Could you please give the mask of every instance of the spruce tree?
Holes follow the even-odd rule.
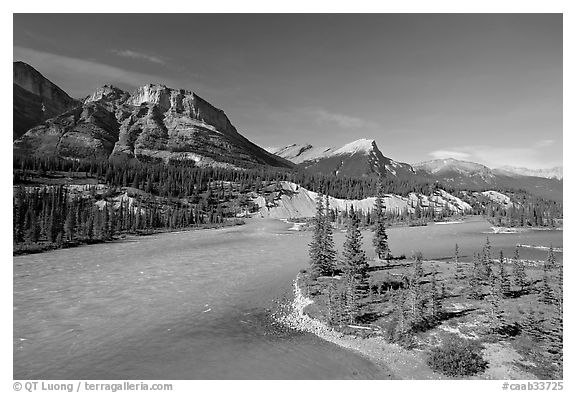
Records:
[[[359,220],[353,206],[351,206],[349,216],[346,238],[343,247],[343,254],[345,263],[348,269],[356,276],[365,276],[367,273],[368,265],[364,251],[362,249],[362,235],[359,228]]]
[[[475,254],[473,258],[473,262],[470,281],[470,297],[473,299],[480,299],[482,296],[482,287],[481,270],[482,270],[480,258],[478,254]]]
[[[547,271],[544,271],[542,282],[542,287],[540,290],[540,301],[546,304],[547,304],[551,305],[555,303],[556,298],[553,290],[551,286],[549,274]]]
[[[460,280],[465,278],[466,276],[464,269],[464,267],[460,259],[459,252],[459,247],[457,243],[455,246],[454,256],[454,260],[456,268],[455,271],[455,276],[456,280]]]
[[[408,297],[410,324],[414,327],[420,325],[424,319],[424,312],[426,300],[424,297],[422,280],[423,276],[422,257],[422,252],[417,252],[412,266],[412,270],[408,284]]]
[[[551,271],[551,270],[556,268],[556,258],[554,254],[553,246],[551,244],[548,251],[548,254],[546,262],[545,260],[544,267],[544,271],[547,272]]]
[[[325,201],[320,192],[317,197],[316,206],[316,215],[313,221],[313,236],[312,241],[309,245],[310,262],[314,276],[330,276],[334,273],[336,253],[333,238],[333,231],[331,222],[328,220],[329,204],[328,195]]]
[[[325,203],[325,209],[326,209],[324,217],[325,223],[324,227],[323,256],[321,264],[321,274],[325,276],[329,276],[333,275],[336,263],[336,253],[335,246],[333,238],[333,230],[331,220],[329,219],[330,213],[329,198],[326,194]]]
[[[490,283],[489,289],[489,293],[486,300],[489,302],[489,310],[488,314],[489,318],[489,323],[492,331],[497,331],[503,326],[504,322],[504,315],[502,309],[501,310],[500,296],[495,277],[492,277]]]
[[[524,264],[519,255],[519,248],[518,245],[515,249],[513,261],[513,281],[515,285],[520,287],[523,291],[527,284],[527,276]]]
[[[499,261],[499,275],[498,279],[500,296],[504,297],[508,293],[510,292],[510,283],[507,272],[506,272],[504,255],[502,250],[500,250]]]
[[[374,229],[373,245],[374,245],[377,258],[381,260],[385,259],[389,262],[391,256],[388,241],[388,237],[386,231],[386,220],[385,207],[383,202],[384,192],[382,181],[380,180],[378,184],[378,189],[375,201],[374,210],[376,217],[376,223]]]
[[[486,284],[490,285],[492,279],[494,274],[492,270],[491,249],[489,238],[487,237],[481,256],[481,274],[482,279]]]
[[[318,192],[316,203],[316,214],[313,220],[313,230],[312,241],[309,245],[309,252],[311,268],[314,277],[321,274],[321,268],[323,260],[324,237],[325,231],[325,223],[324,204],[322,195]]]
[[[442,312],[442,293],[438,291],[437,276],[437,271],[438,270],[434,269],[431,280],[431,287],[430,291],[431,299],[431,312],[433,320],[439,320],[441,316]],[[442,285],[442,292],[444,292],[444,285]]]
[[[367,274],[368,265],[364,251],[362,249],[362,236],[359,227],[359,220],[355,212],[353,207],[351,207],[349,217],[346,239],[343,246],[343,254],[349,290],[347,296],[350,306],[348,307],[350,316],[355,318],[358,315],[360,306],[360,299],[366,296],[368,289],[368,272]]]

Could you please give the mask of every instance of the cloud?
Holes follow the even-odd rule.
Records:
[[[452,158],[476,162],[487,166],[491,168],[495,168],[508,165],[536,169],[545,168],[562,165],[562,160],[550,161],[547,155],[541,151],[543,146],[549,146],[555,141],[549,140],[538,141],[531,145],[522,147],[503,147],[488,145],[468,145],[451,147],[445,150],[438,150],[428,153],[435,158]]]
[[[538,148],[542,148],[552,146],[555,142],[555,140],[553,139],[544,139],[546,140],[541,140],[536,142],[534,145],[534,147]]]
[[[359,118],[342,114],[329,112],[321,109],[311,111],[311,114],[316,117],[317,121],[321,123],[331,123],[336,125],[341,128],[372,128],[377,127],[375,123]]]
[[[452,158],[460,160],[465,160],[469,158],[470,154],[462,152],[457,151],[441,150],[437,150],[429,153],[429,155],[436,159],[441,159]]]
[[[164,65],[166,64],[164,60],[156,56],[150,55],[140,52],[129,50],[112,50],[112,52],[119,56],[124,57],[135,59],[139,59],[158,64]]]
[[[73,97],[82,97],[88,95],[96,88],[108,83],[133,88],[150,83],[160,83],[170,86],[179,86],[169,78],[124,69],[94,61],[55,54],[22,47],[14,46],[13,56],[15,60],[21,60],[31,65],[62,88]]]

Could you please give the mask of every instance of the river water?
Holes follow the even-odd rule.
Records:
[[[299,269],[307,267],[307,246],[311,233],[290,231],[291,225],[279,221],[254,219],[243,226],[222,229],[161,234],[124,241],[14,257],[14,379],[353,379],[390,378],[390,374],[359,355],[323,341],[313,335],[282,331],[274,328],[268,313],[280,300],[290,298],[292,281]],[[481,248],[490,226],[481,220],[463,224],[389,229],[391,250],[396,254],[422,250],[426,258],[450,256],[456,238],[464,255]],[[489,235],[494,248],[501,246],[511,251],[515,243],[562,247],[562,231],[533,231],[529,234]],[[545,257],[545,250],[523,249],[531,255]],[[369,249],[371,235],[365,233],[367,255],[374,255]],[[341,246],[345,234],[335,233],[336,244]]]

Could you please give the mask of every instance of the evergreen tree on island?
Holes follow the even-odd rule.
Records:
[[[391,255],[388,243],[388,237],[386,231],[386,223],[385,206],[383,201],[384,195],[384,186],[381,178],[378,183],[378,187],[375,202],[374,209],[376,216],[376,221],[374,231],[373,243],[377,257],[381,260],[385,259],[389,262]]]
[[[314,276],[331,276],[334,271],[336,250],[334,248],[334,243],[332,235],[332,227],[327,217],[328,201],[326,197],[326,208],[325,208],[323,195],[318,193],[316,204],[316,215],[313,221],[313,236],[312,241],[309,245],[309,253],[312,270]]]
[[[346,266],[353,276],[366,276],[368,265],[365,253],[362,249],[362,235],[359,228],[360,221],[352,205],[349,212],[349,218],[346,236],[346,239],[343,246],[344,248],[343,254]]]
[[[365,297],[369,289],[368,280],[368,265],[365,253],[362,249],[362,236],[359,227],[360,221],[352,205],[349,214],[349,218],[346,237],[343,247],[343,255],[346,268],[346,273],[348,285],[348,299],[351,300],[349,309],[349,313],[352,321],[357,317],[361,307],[359,301],[360,299]]]

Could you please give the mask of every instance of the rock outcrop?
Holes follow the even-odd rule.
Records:
[[[193,161],[200,166],[246,167],[262,165],[291,168],[293,164],[262,149],[238,133],[223,111],[215,107],[194,93],[186,90],[174,89],[161,85],[150,84],[138,88],[132,95],[115,87],[106,85],[98,89],[84,100],[80,107],[56,117],[29,131],[14,143],[14,154],[51,155],[74,159],[87,157],[166,162],[173,160],[184,160]]]
[[[18,61],[13,63],[13,116],[14,120],[13,131],[13,140],[18,138],[31,128],[36,126],[48,119],[54,117],[80,105],[80,102],[72,98],[60,88],[46,78],[31,66],[23,62]]]
[[[290,218],[313,217],[316,212],[316,203],[317,193],[306,189],[296,184],[288,182],[280,182],[281,189],[273,194],[271,199],[267,199],[262,196],[255,197],[254,201],[260,208],[259,213],[261,217],[278,218]],[[437,212],[447,209],[453,213],[464,214],[471,212],[472,208],[469,204],[443,190],[438,189],[430,196],[412,193],[405,197],[388,193],[383,201],[387,211],[399,214],[405,211],[413,213],[417,205],[423,208],[432,208]],[[360,200],[349,200],[329,197],[329,205],[331,209],[346,211],[352,206],[358,211],[368,213],[374,208],[375,198],[371,197]]]

